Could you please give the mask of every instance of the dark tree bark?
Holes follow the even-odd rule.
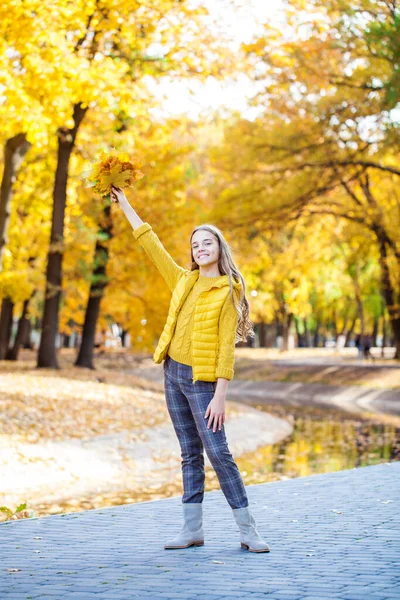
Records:
[[[305,347],[309,348],[310,346],[311,348],[311,340],[310,331],[308,327],[307,317],[306,317],[303,319],[304,329]]]
[[[300,347],[304,347],[305,345],[305,343],[304,334],[300,333],[298,318],[294,318],[295,327],[297,339],[297,346]]]
[[[4,167],[0,193],[0,273],[2,270],[2,264],[4,251],[5,247],[8,242],[8,232],[11,209],[11,205],[13,184],[18,170],[24,157],[31,145],[27,140],[25,133],[21,133],[7,140],[4,150]],[[5,297],[2,302],[0,321],[0,359],[5,359],[8,351],[10,341],[12,324],[13,303],[10,299]]]
[[[313,347],[317,348],[319,344],[319,333],[320,323],[318,319],[317,319],[315,328],[314,333]]]
[[[122,328],[121,333],[121,344],[124,349],[126,346],[126,339],[128,332],[126,329]]]
[[[334,307],[332,311],[332,330],[334,339],[337,340],[338,333],[337,326],[337,319],[336,308]]]
[[[379,324],[379,317],[375,316],[374,319],[373,329],[372,334],[372,346],[375,347],[377,346],[377,339]]]
[[[387,246],[385,242],[384,236],[380,235],[380,230],[375,231],[378,240],[379,254],[379,259],[381,270],[381,278],[382,292],[388,312],[394,340],[395,349],[395,358],[400,361],[400,309],[395,297],[395,292],[392,285],[389,271]]]
[[[266,347],[267,345],[267,326],[265,322],[261,321],[259,324],[259,341],[260,347]]]
[[[344,313],[343,324],[342,328],[339,334],[347,336],[347,326],[352,302],[349,298],[346,304]]]
[[[279,317],[279,315],[276,311],[275,325],[276,323],[276,336],[278,337],[283,336],[283,326]]]
[[[382,315],[381,314],[382,322],[382,341],[381,356],[383,359],[384,355],[384,350],[387,345],[388,339],[388,334],[386,318],[385,312],[385,308],[383,308]]]
[[[18,359],[18,354],[20,349],[27,341],[29,337],[30,327],[30,321],[27,317],[29,303],[33,295],[29,299],[25,300],[23,306],[22,313],[18,323],[18,327],[16,336],[13,347],[7,352],[6,359],[14,361]]]
[[[276,312],[276,318],[279,324],[279,331],[278,335],[282,335],[282,345],[281,352],[287,351],[289,346],[289,340],[290,328],[293,317],[294,319],[294,314],[288,310],[288,306],[285,300],[285,297],[282,289],[276,289],[276,297],[278,301],[278,308]]]
[[[362,301],[360,284],[359,279],[359,272],[358,265],[355,265],[355,271],[350,273],[353,283],[354,287],[355,297],[358,314],[360,321],[360,343],[362,354],[364,353],[365,341],[365,318],[364,309]]]
[[[53,198],[53,210],[51,235],[46,274],[46,286],[45,301],[42,325],[42,331],[38,356],[38,367],[47,367],[58,368],[56,349],[56,337],[58,329],[58,316],[60,299],[62,287],[62,270],[64,219],[66,201],[69,164],[72,151],[74,147],[77,133],[88,108],[78,103],[74,107],[73,115],[74,127],[70,129],[62,128],[58,130],[58,153]]]
[[[24,334],[22,342],[22,345],[24,349],[28,349],[32,350],[34,346],[31,340],[32,323],[30,319],[29,321],[28,319],[26,328],[24,328]]]
[[[8,231],[11,208],[12,192],[12,187],[18,170],[25,155],[31,146],[24,133],[20,133],[12,138],[8,139],[5,145],[4,152],[4,168],[0,192],[0,272],[2,269],[2,264],[4,249],[8,241]]]
[[[356,302],[358,310],[360,322],[360,343],[362,352],[364,352],[366,334],[365,333],[365,321],[364,310],[361,297],[357,289],[356,291]]]
[[[272,323],[267,325],[266,340],[266,347],[271,348],[275,347],[276,337],[276,323],[275,321]]]
[[[12,329],[13,317],[13,313],[14,305],[10,298],[4,297],[2,301],[0,320],[0,360],[4,360],[6,358],[10,342],[11,335]]]
[[[349,343],[352,336],[357,319],[357,314],[353,319],[350,326],[346,332],[345,347],[349,347]]]
[[[393,253],[397,261],[397,266],[400,267],[400,252],[396,243],[390,236],[384,224],[381,211],[371,189],[368,173],[366,173],[363,179],[360,181],[362,190],[369,205],[375,212],[375,217],[370,228],[374,233],[377,239],[379,251],[379,259],[381,270],[381,276],[382,294],[385,300],[394,339],[395,351],[395,358],[400,361],[400,307],[399,288],[396,293],[391,281],[388,260],[388,254],[390,250]]]
[[[106,269],[109,255],[108,242],[112,235],[111,205],[109,204],[104,208],[103,215],[103,221],[96,244],[94,263],[94,267],[90,289],[88,302],[86,310],[81,344],[75,366],[84,367],[94,369],[93,359],[96,327],[100,309],[100,305],[108,279],[106,273]]]

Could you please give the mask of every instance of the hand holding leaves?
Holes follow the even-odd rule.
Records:
[[[136,158],[129,160],[129,156],[125,153],[121,154],[107,154],[103,152],[99,161],[93,167],[87,179],[88,184],[87,187],[93,187],[96,192],[103,196],[110,196],[113,187],[121,190],[124,188],[132,186],[135,182],[141,179],[145,175],[140,171],[141,165]]]

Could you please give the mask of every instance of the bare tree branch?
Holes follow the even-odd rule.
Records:
[[[400,176],[400,169],[388,165],[384,165],[371,161],[350,160],[346,161],[330,161],[317,163],[305,162],[295,167],[291,166],[279,168],[271,169],[267,173],[284,173],[290,171],[299,171],[305,168],[333,168],[336,166],[360,166],[368,168],[372,168],[391,173]]]

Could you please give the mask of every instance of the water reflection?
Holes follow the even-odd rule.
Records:
[[[255,407],[291,421],[294,429],[292,434],[277,444],[264,446],[253,452],[235,458],[246,485],[262,483],[348,469],[391,461],[400,460],[400,420],[395,417],[364,417],[343,412],[339,410],[304,406],[294,407],[279,405],[261,406],[254,403]],[[89,497],[71,500],[55,504],[44,503],[34,508],[36,516],[71,512],[160,499],[182,494],[182,482],[180,472],[171,475],[171,481],[165,486],[144,489],[114,490]],[[214,470],[210,467],[206,467],[206,491],[219,490],[220,486]]]
[[[368,418],[348,414],[338,410],[328,410],[311,407],[285,407],[284,411],[288,411],[294,427],[293,433],[279,443],[261,448],[252,454],[244,455],[237,459],[237,463],[244,477],[246,484],[250,484],[331,472],[376,464],[400,459],[400,428],[398,423],[381,422],[378,417]],[[265,410],[282,418],[283,407],[256,405],[261,410]]]

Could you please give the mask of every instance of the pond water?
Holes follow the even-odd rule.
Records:
[[[245,485],[256,484],[348,469],[392,461],[400,460],[400,419],[395,417],[377,416],[365,417],[354,415],[335,409],[319,408],[312,406],[295,407],[279,405],[262,406],[255,403],[253,406],[290,421],[293,426],[293,433],[280,442],[273,445],[267,445],[253,452],[235,458],[243,478]],[[180,472],[172,476],[168,485],[136,489],[103,491],[96,495],[55,504],[43,503],[35,506],[35,516],[71,512],[160,499],[182,495],[182,481]],[[220,489],[219,482],[212,467],[206,467],[206,491],[216,490]]]
[[[243,455],[236,460],[246,484],[259,483],[331,472],[398,460],[400,460],[400,424],[398,418],[393,418],[373,416],[368,418],[341,411],[315,407],[266,406],[254,405],[259,409],[290,420],[294,428],[292,434],[277,444],[262,447],[252,454]]]

